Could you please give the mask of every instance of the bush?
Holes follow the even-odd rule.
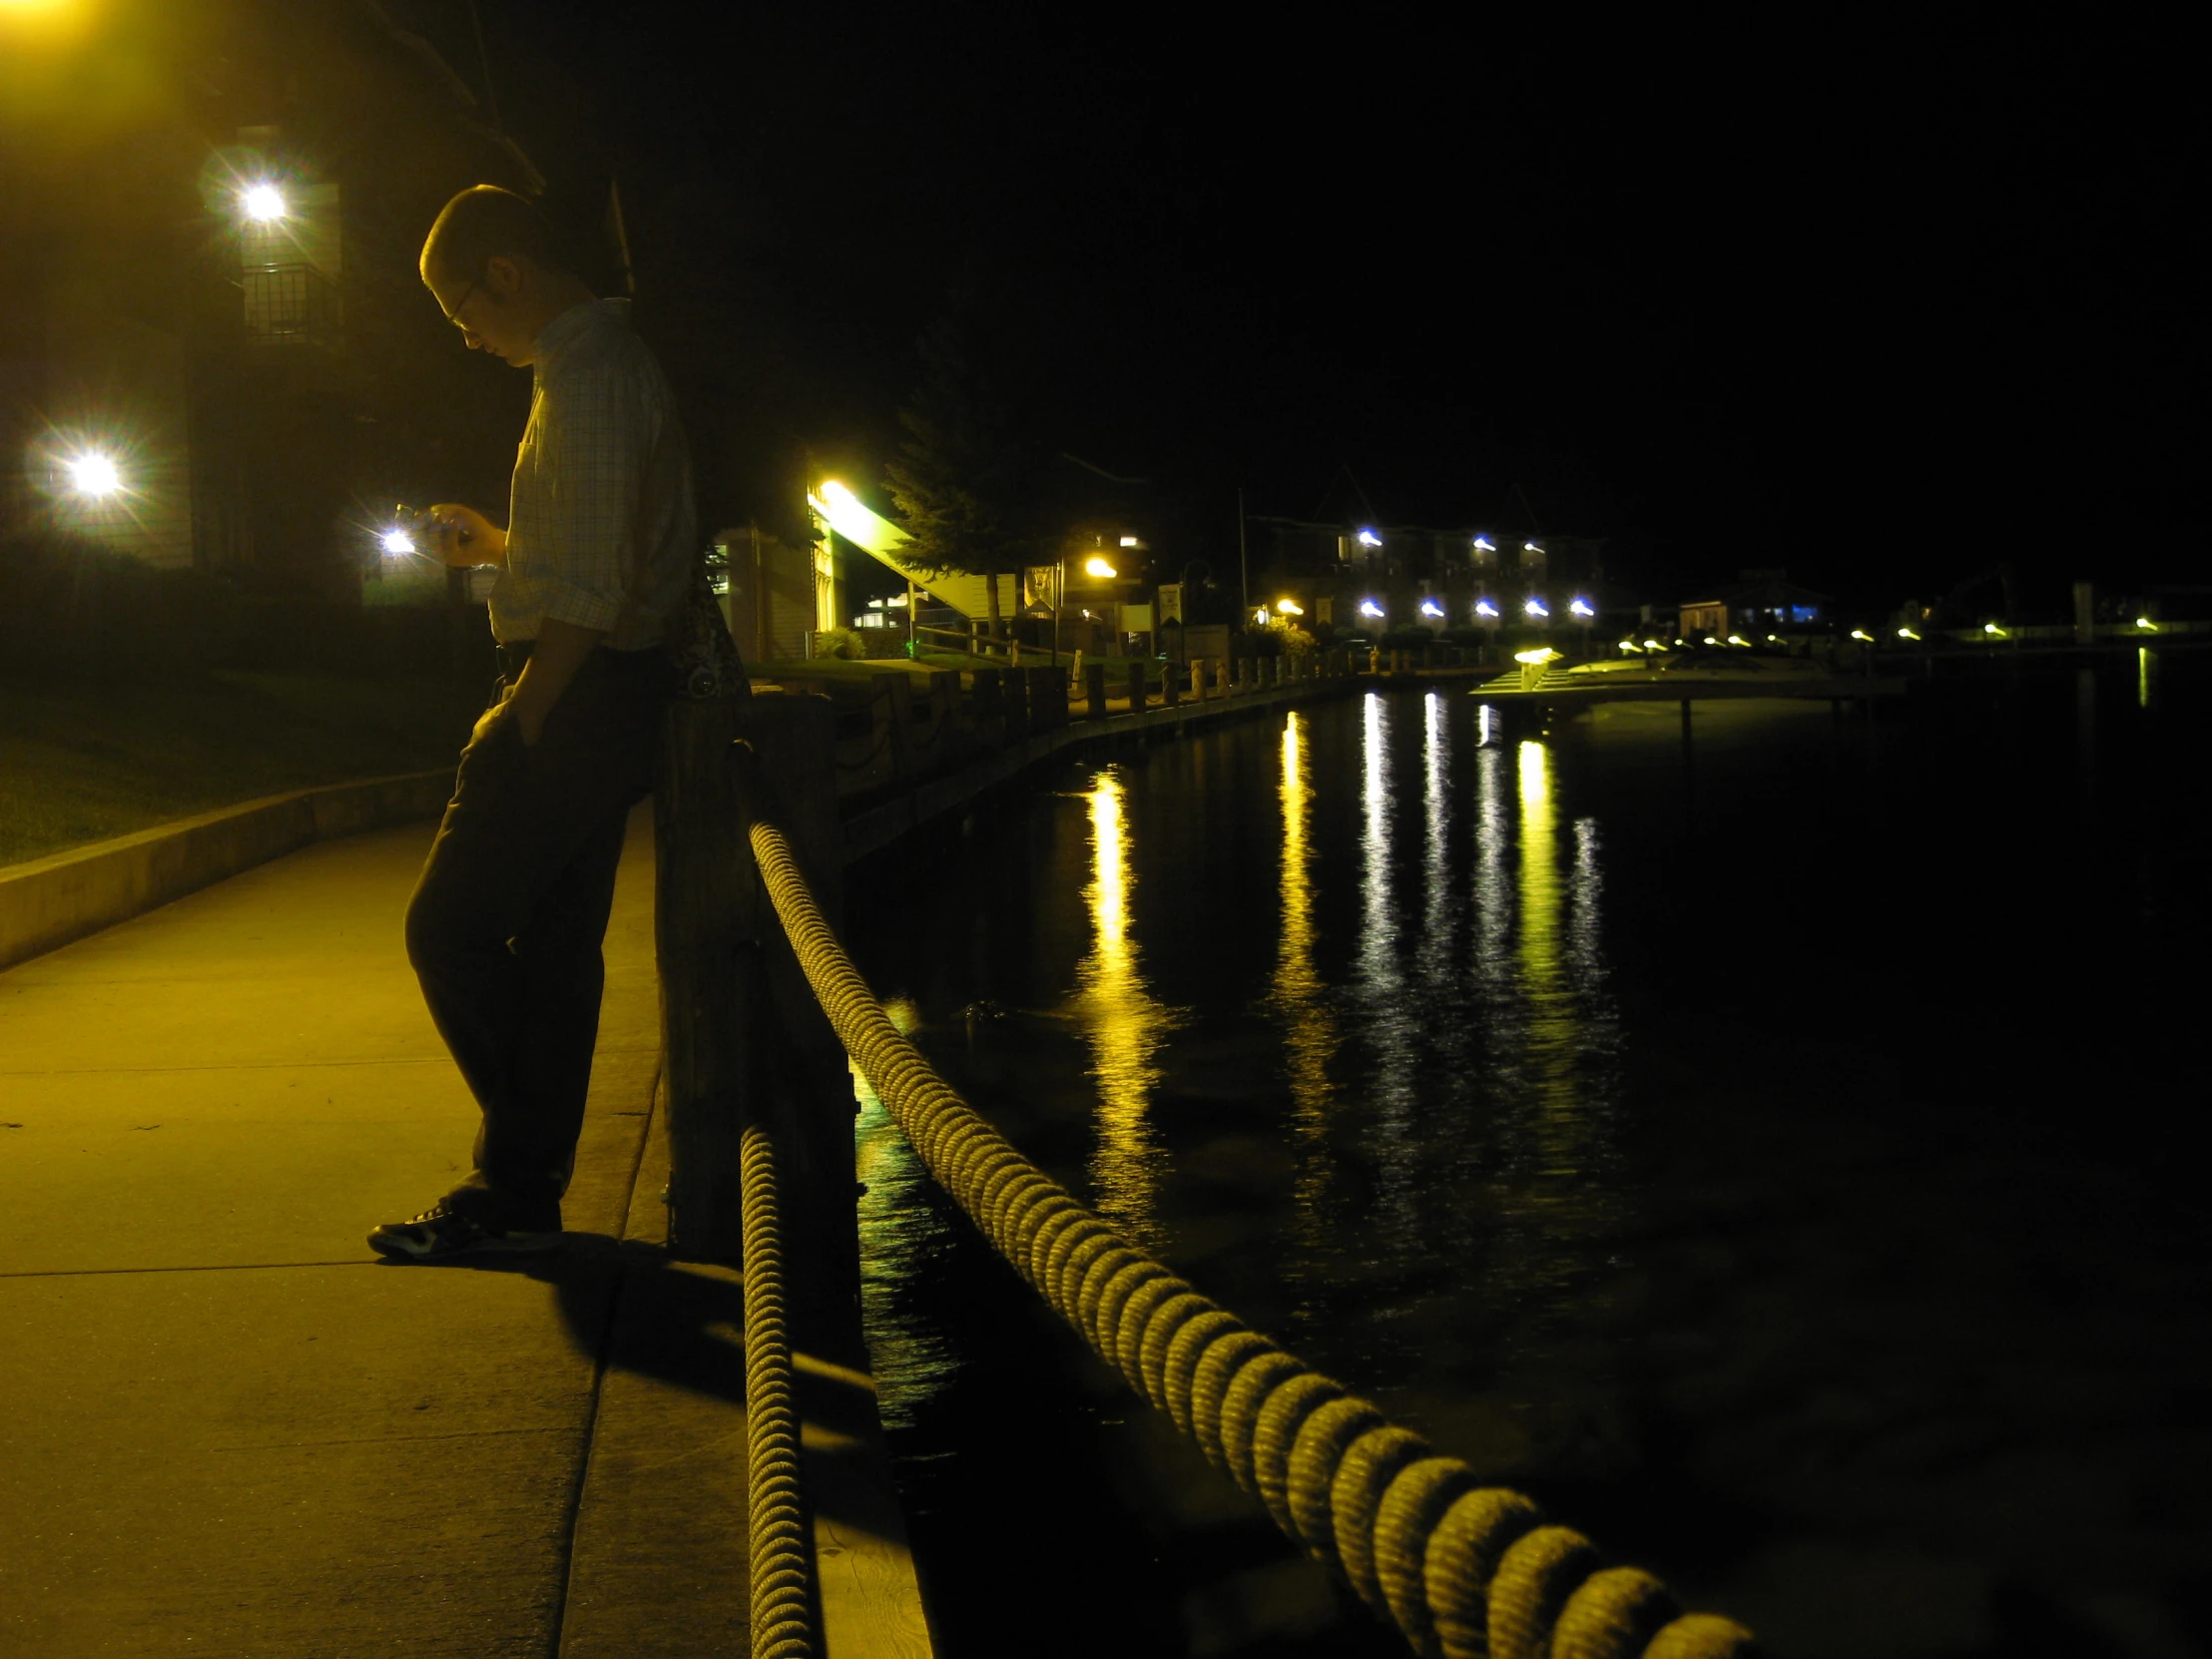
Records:
[[[11,672],[131,679],[199,674],[218,669],[372,676],[489,668],[490,635],[481,607],[364,608],[342,600],[262,591],[194,571],[159,570],[81,536],[36,531],[0,537],[0,666]]]

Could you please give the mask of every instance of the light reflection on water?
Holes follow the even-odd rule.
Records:
[[[1279,802],[1282,828],[1279,941],[1268,1006],[1282,1026],[1292,1110],[1292,1130],[1300,1152],[1295,1212],[1304,1226],[1319,1216],[1322,1191],[1327,1182],[1326,1139],[1329,1110],[1335,1091],[1328,1071],[1340,1041],[1335,1013],[1316,959],[1317,923],[1313,869],[1313,785],[1311,777],[1309,717],[1295,710],[1286,717],[1280,748]]]
[[[1081,1026],[1093,1056],[1089,1074],[1098,1084],[1097,1141],[1090,1168],[1098,1211],[1136,1241],[1157,1244],[1156,1197],[1166,1155],[1150,1117],[1150,1095],[1162,1076],[1156,1054],[1178,1017],[1149,992],[1132,926],[1130,900],[1133,884],[1124,783],[1116,767],[1098,772],[1088,793],[1092,876],[1083,893],[1091,922],[1091,949],[1076,967],[1076,990],[1067,1010]]]
[[[922,1314],[913,1292],[931,1270],[948,1258],[954,1244],[939,1205],[931,1201],[929,1173],[864,1077],[853,1068],[853,1088],[859,1111],[855,1121],[855,1169],[862,1189],[857,1199],[863,1312],[884,1425],[892,1429],[911,1427],[916,1410],[952,1381],[958,1369],[957,1355],[934,1323]],[[885,1002],[886,1013],[900,1032],[911,1032],[918,1022],[912,1001],[897,997]]]

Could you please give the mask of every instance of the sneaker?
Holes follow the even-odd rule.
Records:
[[[385,1257],[406,1261],[439,1260],[468,1254],[545,1252],[557,1248],[563,1236],[558,1229],[547,1231],[494,1230],[450,1209],[444,1199],[430,1209],[406,1222],[380,1225],[367,1236],[368,1246]]]

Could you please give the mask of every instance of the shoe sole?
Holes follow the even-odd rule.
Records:
[[[367,1241],[370,1248],[385,1259],[404,1262],[436,1261],[477,1254],[530,1254],[545,1253],[559,1248],[564,1236],[561,1232],[510,1234],[501,1237],[480,1239],[459,1247],[416,1250],[398,1241],[370,1236]]]

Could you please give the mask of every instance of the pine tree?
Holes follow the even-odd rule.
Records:
[[[1035,558],[1043,539],[1037,529],[1037,468],[1034,449],[1013,436],[1013,419],[973,365],[954,324],[937,324],[919,343],[921,373],[912,395],[898,413],[905,435],[897,456],[886,466],[886,485],[911,541],[901,559],[928,575],[971,574],[986,578],[991,634],[1003,637],[997,576],[1011,571],[1017,597],[1021,570]]]

